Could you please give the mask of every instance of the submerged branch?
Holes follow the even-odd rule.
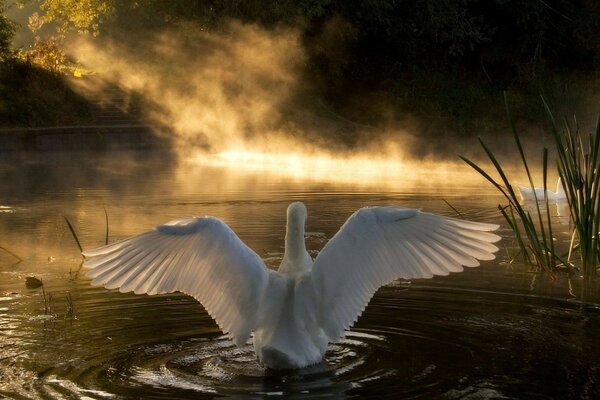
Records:
[[[15,253],[6,248],[2,246],[0,246],[0,249],[5,251],[5,252],[9,254],[18,260],[17,264],[23,261],[23,259]]]
[[[73,237],[75,240],[80,251],[80,253],[83,253],[83,249],[80,242],[78,237],[72,225],[67,217],[65,216],[64,218],[71,232]]]

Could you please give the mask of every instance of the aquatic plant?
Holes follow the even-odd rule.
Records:
[[[573,132],[567,122],[565,132],[559,132],[552,114],[546,102],[542,99],[555,138],[558,172],[567,195],[567,199],[574,225],[574,234],[573,238],[577,237],[577,244],[572,239],[567,259],[555,250],[552,223],[549,208],[547,180],[548,168],[548,149],[543,147],[543,198],[538,198],[528,162],[505,94],[504,98],[509,124],[534,197],[535,208],[533,214],[522,206],[517,195],[504,170],[495,155],[479,137],[479,142],[500,177],[500,181],[495,179],[478,165],[464,156],[459,157],[496,187],[508,201],[508,206],[497,206],[514,234],[525,263],[534,265],[552,275],[561,267],[572,268],[571,257],[576,251],[580,254],[580,266],[585,278],[589,279],[596,275],[596,268],[600,261],[600,245],[598,237],[600,230],[600,200],[599,196],[600,174],[600,123],[597,124],[595,135],[590,135],[587,146],[578,128]],[[542,201],[545,208],[539,207]]]
[[[576,119],[574,121],[574,131],[566,120],[564,132],[559,131],[553,115],[545,101],[544,106],[550,122],[553,135],[555,139],[558,157],[557,162],[559,175],[562,180],[568,202],[574,229],[574,234],[577,239],[577,247],[570,250],[576,250],[579,254],[581,268],[585,278],[590,279],[596,275],[598,265],[600,265],[600,242],[599,238],[600,226],[600,132],[600,114],[597,120],[595,133],[587,136],[581,134]]]
[[[107,211],[105,207],[103,207],[105,215],[106,228],[105,235],[105,245],[108,245],[109,239],[109,219]]]
[[[41,285],[42,290],[42,294],[44,302],[44,315],[51,315],[52,313],[52,303],[53,297],[52,292],[46,292],[45,288],[42,281],[42,287]]]
[[[65,216],[64,218],[72,235],[75,240],[80,251],[82,254],[83,250],[81,244],[77,235],[72,225],[67,217]]]
[[[70,291],[67,291],[66,293],[67,307],[67,317],[72,319],[75,315],[75,311],[74,304]]]
[[[552,223],[549,211],[548,196],[545,194],[543,199],[538,199],[537,194],[533,191],[535,207],[533,215],[519,201],[518,195],[497,158],[489,147],[479,138],[480,144],[500,177],[500,181],[495,179],[476,163],[462,156],[458,156],[489,181],[508,200],[508,206],[499,205],[498,207],[514,234],[522,256],[525,263],[535,266],[553,275],[559,263],[570,268],[570,264],[555,252],[552,234]],[[532,189],[535,187],[528,162],[518,133],[512,115],[508,100],[505,93],[505,103],[509,124],[525,171]],[[543,148],[543,182],[544,194],[547,190],[548,149]],[[540,206],[539,201],[543,201],[545,205],[545,212]]]
[[[457,209],[449,202],[445,199],[442,199],[446,204],[447,205],[454,211],[459,218],[464,218],[463,214]]]
[[[12,251],[6,248],[7,247],[0,246],[0,250],[2,250],[12,256],[17,259],[17,261],[14,265],[21,263],[23,260],[22,258]]]

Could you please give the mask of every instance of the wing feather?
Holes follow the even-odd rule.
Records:
[[[92,278],[92,284],[127,292],[155,294],[179,291],[188,294],[201,302],[223,331],[240,346],[247,341],[257,321],[260,302],[266,289],[269,273],[260,257],[245,245],[225,223],[213,217],[196,217],[176,220],[134,237],[84,252],[86,259],[83,266],[90,269],[88,276]]]
[[[464,266],[472,267],[480,265],[478,260],[491,260],[498,249],[493,243],[501,238],[490,232],[497,229],[497,225],[460,220],[422,212],[418,210],[392,207],[362,208],[352,215],[316,258],[312,272],[313,281],[320,297],[318,316],[320,324],[331,341],[337,341],[354,323],[378,288],[396,279],[430,278],[436,275],[447,275],[451,272],[461,272]]]

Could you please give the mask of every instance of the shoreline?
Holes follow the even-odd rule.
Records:
[[[6,128],[0,129],[0,152],[15,151],[78,150],[132,149],[158,148],[170,144],[166,133],[168,129],[163,126],[140,124],[116,124],[114,125],[93,125],[23,128]]]

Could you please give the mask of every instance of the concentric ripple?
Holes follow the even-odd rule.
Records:
[[[343,340],[330,346],[322,363],[297,371],[274,371],[265,369],[258,364],[251,342],[239,348],[217,331],[216,326],[197,303],[187,297],[178,295],[152,297],[119,294],[91,288],[82,282],[74,287],[77,316],[72,322],[57,312],[50,323],[39,315],[39,299],[34,292],[26,297],[6,297],[2,302],[5,312],[0,314],[0,331],[5,343],[0,349],[5,358],[0,370],[0,395],[17,398],[75,398],[94,399],[127,398],[179,399],[224,397],[343,398],[347,397],[398,398],[532,398],[539,399],[570,398],[595,399],[600,393],[600,365],[595,356],[600,350],[596,333],[600,332],[600,309],[597,305],[536,296],[523,300],[522,294],[438,285],[397,284],[382,288],[373,299],[357,325]]]
[[[85,280],[75,281],[66,288],[48,280],[48,286],[55,294],[52,316],[43,315],[43,294],[33,290],[20,295],[3,292],[0,301],[0,356],[0,394],[11,398],[90,399],[127,398],[179,399],[224,397],[343,398],[347,397],[396,398],[476,398],[595,399],[600,395],[600,365],[596,356],[600,351],[600,308],[595,304],[524,293],[513,288],[515,282],[502,286],[496,276],[492,289],[476,289],[455,278],[421,283],[400,282],[380,289],[353,330],[342,341],[330,345],[322,363],[297,371],[272,371],[259,366],[251,343],[239,348],[218,332],[216,325],[197,302],[183,295],[141,296],[111,292],[89,286]],[[73,293],[75,317],[65,318],[66,300],[60,293],[66,289]],[[480,283],[490,271],[474,270]],[[474,279],[464,272],[466,282]]]
[[[126,396],[133,392],[143,397],[164,398],[189,398],[190,395],[212,397],[216,394],[231,396],[239,395],[302,397],[309,395],[340,395],[355,387],[360,387],[362,382],[372,382],[393,376],[395,372],[377,367],[379,356],[389,350],[386,337],[360,332],[349,332],[346,338],[331,347],[322,363],[297,371],[274,371],[263,368],[257,361],[253,347],[250,343],[240,349],[224,336],[207,337],[140,345],[105,357],[87,360],[84,364],[66,373],[68,380],[58,378],[57,374],[62,372],[53,369],[47,370],[39,391],[48,396],[70,390],[73,394],[96,398],[105,398],[113,395]]]

